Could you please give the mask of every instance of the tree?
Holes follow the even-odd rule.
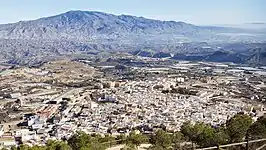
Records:
[[[18,147],[18,150],[30,150],[30,147],[27,145],[23,145],[25,144],[21,145]]]
[[[77,133],[71,136],[68,141],[69,146],[73,149],[78,150],[82,148],[87,147],[89,143],[90,145],[91,141],[91,136],[90,136],[87,134],[83,132],[77,132]]]
[[[222,127],[215,127],[217,128],[210,126],[212,125],[207,124],[203,124],[202,126],[202,130],[196,139],[196,143],[198,144],[202,147],[208,147],[220,145],[225,144],[228,142],[229,137],[224,128]]]
[[[237,114],[231,118],[228,121],[227,119],[226,126],[227,134],[228,134],[230,138],[230,142],[235,143],[233,142],[238,142],[242,141],[245,136],[246,136],[247,132],[250,127],[252,123],[252,118],[250,116],[243,114]]]
[[[213,128],[209,125],[204,124],[200,124],[197,126],[199,127],[194,130],[197,131],[198,135],[195,139],[195,142],[201,146],[202,147],[207,147],[216,145],[215,138],[215,129]]]
[[[254,139],[258,139],[266,137],[266,128],[264,124],[263,126],[263,124],[259,122],[256,122],[252,124],[248,131],[248,134],[249,138]]]
[[[204,123],[198,122],[194,124],[196,125],[193,125],[189,122],[185,122],[181,127],[181,131],[184,135],[186,137],[191,141],[192,141],[192,146],[194,142],[195,143],[200,143],[203,137],[200,137],[200,134],[204,131],[205,125]]]
[[[266,115],[263,116],[257,119],[259,120],[256,120],[266,126]]]
[[[190,124],[192,123],[186,122],[181,127],[181,132],[191,141],[195,143],[196,143],[202,147],[205,147],[214,146],[227,143],[228,139],[228,136],[225,131],[222,127],[216,128],[215,128],[210,125],[199,122],[195,123],[195,125]]]
[[[191,131],[192,132],[193,125],[189,122],[184,122],[182,125],[180,130],[181,132],[185,137],[186,138],[188,139],[186,140],[190,140],[193,141],[191,140],[193,135],[192,135]]]
[[[137,148],[139,146],[143,143],[147,141],[147,138],[140,133],[137,133],[133,131],[133,132],[130,133],[126,140],[126,145],[130,146],[131,148],[132,146]]]
[[[128,138],[124,135],[126,134],[121,134],[117,136],[116,139],[117,140],[119,140],[117,144],[122,144],[126,142],[126,138]]]
[[[69,146],[74,150],[104,150],[105,148],[106,147],[102,145],[104,144],[99,143],[99,138],[98,136],[94,137],[91,136],[83,132],[77,132],[77,133],[70,137],[68,141]]]
[[[220,145],[227,144],[229,140],[229,135],[227,133],[225,128],[223,127],[217,127],[219,128],[215,128],[214,141],[216,145]]]
[[[180,145],[182,141],[183,143],[184,137],[184,135],[180,132],[175,132],[174,134],[173,132],[172,138],[173,148],[176,149],[180,149]]]
[[[172,138],[172,142],[174,143],[178,143],[183,141],[184,139],[184,135],[180,132],[174,132]]]
[[[253,139],[257,139],[264,138],[266,137],[266,117],[260,117],[256,122],[251,125],[248,131],[248,134],[249,138]]]
[[[156,146],[162,147],[162,148],[166,149],[170,147],[172,143],[172,139],[170,134],[169,134],[163,130],[162,129],[158,129],[155,133],[156,134],[152,135],[151,140],[151,144],[155,145]]]
[[[48,140],[47,143],[47,149],[45,150],[71,150],[71,148],[66,142],[62,141],[56,141]]]

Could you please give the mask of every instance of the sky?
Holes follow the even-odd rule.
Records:
[[[0,24],[10,23],[19,21],[32,20],[44,17],[60,14],[71,10],[100,11],[119,15],[124,14],[139,16],[155,19],[163,20],[182,21],[189,23],[200,25],[232,24],[239,24],[255,22],[262,22],[266,23],[266,0],[0,0]]]

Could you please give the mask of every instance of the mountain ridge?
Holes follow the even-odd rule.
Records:
[[[0,24],[0,38],[11,39],[54,39],[83,40],[87,41],[100,39],[102,41],[110,39],[122,39],[132,37],[130,40],[135,41],[140,37],[145,36],[156,39],[156,36],[160,36],[161,39],[167,38],[182,41],[205,41],[212,40],[216,41],[223,40],[230,40],[227,36],[219,34],[228,31],[233,32],[234,28],[199,26],[179,21],[164,21],[128,15],[115,15],[97,11],[87,11],[74,10],[48,17],[41,18],[34,20],[16,22],[18,23],[4,24]],[[241,32],[237,30],[236,32]]]
[[[174,55],[178,53],[186,54],[191,53],[201,55],[205,53],[209,54],[221,49],[220,47],[226,47],[225,50],[232,50],[238,53],[248,52],[258,46],[264,48],[265,46],[258,44],[250,44],[253,43],[261,43],[266,42],[266,33],[256,30],[257,31],[243,29],[213,26],[199,26],[179,21],[163,21],[154,19],[150,19],[128,15],[115,15],[97,11],[85,11],[75,10],[52,16],[28,21],[22,21],[14,23],[0,25],[0,61],[18,64],[30,64],[36,62],[40,62],[54,58],[75,55],[86,55],[92,52],[113,52],[117,51],[124,52],[132,52],[137,50],[148,49],[155,51],[154,54],[141,51],[140,55],[154,55],[154,57],[160,57],[169,56],[168,52]],[[193,55],[188,57],[189,60],[202,59],[202,55],[198,57]],[[177,55],[176,58],[186,58],[182,55]],[[167,50],[163,54],[162,50]],[[228,54],[223,54],[225,58]],[[236,45],[233,43],[241,43]],[[161,51],[161,53],[156,52]]]
[[[162,25],[167,22],[157,20],[142,18],[144,17],[138,17],[126,15],[120,15],[118,16],[101,12],[95,11],[68,11],[68,12],[61,14],[49,17],[42,18],[35,20],[25,21],[9,24],[0,25],[0,36],[7,38],[16,39],[30,39],[34,38],[49,39],[65,39],[81,37],[96,36],[97,33],[99,37],[102,34],[115,36],[115,34],[121,35],[122,32],[141,33],[145,33],[144,28],[151,27],[152,23],[158,23],[154,25]],[[177,24],[179,23],[170,21],[169,23]],[[160,27],[163,29],[166,27]],[[62,34],[69,34],[65,35]]]

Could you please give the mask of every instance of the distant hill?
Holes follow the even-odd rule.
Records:
[[[262,49],[261,48],[254,50],[254,52],[248,59],[247,57],[247,61],[249,64],[258,65],[266,65],[266,49]]]
[[[229,62],[240,63],[238,64],[244,63],[252,65],[265,65],[266,63],[266,49],[255,49],[257,50],[252,50],[254,51],[252,55],[249,56],[248,54],[242,54],[230,51],[214,51],[213,53],[207,54],[203,54],[205,55],[199,54],[189,55],[178,53],[173,56],[172,59],[179,60],[197,61],[201,61],[220,62]]]
[[[172,59],[179,60],[196,61],[203,61],[204,60],[206,56],[198,55],[187,55],[178,53],[176,54],[172,57]]]
[[[233,52],[219,51],[217,51],[205,58],[206,61],[219,62],[229,62],[240,63],[244,63],[246,58],[246,56]]]

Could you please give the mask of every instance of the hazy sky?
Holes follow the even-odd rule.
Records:
[[[156,19],[182,21],[195,24],[213,25],[216,24],[239,24],[251,22],[266,22],[266,0],[0,0],[0,24],[5,23],[16,22],[22,20],[30,20],[62,13],[71,10],[77,10],[100,11],[116,14],[128,14]]]

